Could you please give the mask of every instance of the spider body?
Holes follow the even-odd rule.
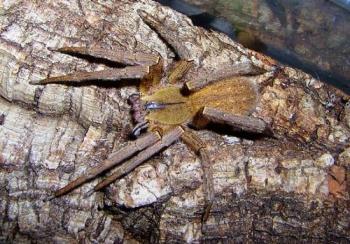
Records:
[[[256,104],[257,96],[257,92],[254,85],[247,80],[243,80],[236,78],[224,80],[208,86],[188,96],[182,95],[181,88],[171,86],[163,89],[153,94],[153,95],[142,98],[143,100],[157,104],[159,109],[152,110],[147,117],[148,119],[160,122],[166,124],[180,124],[191,121],[201,108],[207,106],[219,109],[225,112],[243,115],[247,115],[252,111]]]
[[[175,66],[175,69],[170,71],[166,78],[167,86],[163,87],[159,86],[159,80],[154,87],[148,87],[148,92],[145,88],[150,80],[146,78],[141,81],[140,90],[144,91],[141,95],[140,100],[136,103],[139,108],[134,110],[139,112],[136,115],[134,112],[134,120],[138,123],[145,121],[150,122],[150,128],[166,126],[166,127],[191,123],[198,112],[205,106],[221,110],[223,112],[239,115],[247,115],[254,110],[257,102],[258,94],[257,86],[250,80],[243,77],[232,77],[221,80],[211,84],[199,90],[189,94],[180,86],[173,84],[169,84],[173,77],[181,78],[182,74],[188,70],[181,67],[179,72],[179,66]],[[139,116],[141,113],[144,117],[141,122]],[[140,102],[144,106],[139,106]],[[183,63],[188,61],[179,61]],[[141,108],[145,111],[139,111]],[[152,75],[152,67],[150,73]],[[135,104],[135,100],[131,103]],[[159,72],[159,67],[156,71]]]
[[[86,72],[78,72],[62,76],[49,78],[31,83],[36,84],[61,83],[69,82],[74,83],[95,80],[140,79],[140,95],[131,95],[129,99],[132,109],[134,121],[136,125],[132,133],[136,136],[140,135],[142,131],[149,131],[143,136],[114,152],[105,160],[98,165],[54,193],[48,200],[68,193],[79,186],[113,167],[118,166],[117,170],[103,180],[87,193],[87,196],[103,188],[128,173],[158,152],[180,139],[192,149],[199,157],[202,163],[205,202],[207,207],[203,217],[204,221],[208,216],[210,207],[214,199],[213,178],[210,165],[210,158],[206,149],[206,145],[187,125],[191,124],[195,127],[200,128],[211,122],[228,125],[237,129],[249,132],[258,133],[270,132],[267,124],[260,119],[248,116],[255,108],[258,98],[258,88],[251,80],[241,74],[253,75],[257,73],[251,64],[243,63],[218,72],[216,79],[206,79],[202,81],[187,81],[183,79],[188,70],[192,68],[193,62],[184,60],[178,61],[167,72],[163,72],[163,60],[158,55],[134,52],[117,51],[113,52],[97,47],[65,47],[57,50],[69,54],[82,54],[130,65],[124,68],[110,68],[102,71]]]

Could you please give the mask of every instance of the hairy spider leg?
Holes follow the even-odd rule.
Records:
[[[64,187],[56,191],[53,196],[50,197],[46,200],[50,200],[56,197],[58,197],[68,193],[78,187],[84,183],[93,179],[105,171],[119,164],[125,160],[138,152],[143,150],[148,147],[154,144],[161,139],[160,133],[156,131],[148,133],[136,140],[131,142],[126,146],[115,152],[109,155],[109,157],[101,163],[73,181],[68,184]]]
[[[144,77],[142,77],[139,88],[141,95],[147,95],[153,92],[153,89],[158,87],[161,81],[163,73],[163,59],[161,58],[159,58],[158,63],[154,64],[155,65],[150,66],[149,71]]]
[[[139,90],[141,94],[141,99],[145,104],[145,111],[149,112],[146,113],[143,121],[139,122],[135,127],[133,131],[133,136],[138,136],[140,129],[146,121],[149,129],[151,129],[158,126],[157,119],[154,117],[161,116],[170,118],[174,117],[172,115],[165,112],[161,109],[152,109],[153,107],[158,108],[164,108],[169,105],[177,108],[185,106],[186,99],[179,93],[179,89],[175,86],[169,86],[169,84],[174,84],[183,78],[183,77],[193,65],[193,61],[180,60],[173,63],[167,72],[167,73],[164,77],[163,71],[163,60],[161,57],[159,63],[150,67],[150,72],[141,81]],[[163,77],[166,84],[166,88],[161,88],[162,86],[161,81]],[[166,102],[170,98],[171,103]],[[180,123],[169,123],[172,124],[182,124]],[[173,109],[174,114],[178,114]],[[165,111],[169,111],[167,108]]]
[[[134,65],[151,66],[158,63],[159,59],[158,55],[147,53],[134,51],[120,50],[110,50],[100,47],[97,46],[93,47],[63,47],[56,50],[57,51],[68,54],[77,54],[86,55],[98,58],[109,60],[114,62],[119,63],[130,65]]]
[[[257,75],[267,72],[260,68],[255,66],[251,61],[247,60],[246,61],[233,64],[228,63],[228,64],[218,70],[208,73],[204,73],[199,75],[195,80],[186,82],[184,85],[184,88],[191,92],[197,91],[202,88],[211,83],[222,80],[222,79],[234,76],[251,75]],[[141,10],[137,10],[139,15],[145,23],[157,33],[172,48],[181,59],[186,60],[192,59],[189,56],[190,51],[186,48],[183,48],[183,44],[179,40],[178,36],[171,33],[168,29],[172,29],[171,23],[159,19],[155,16],[149,14],[145,11]],[[187,38],[185,42],[192,42],[189,46],[194,49],[203,47],[199,47],[195,40],[191,41],[191,38]],[[188,36],[192,34],[194,37],[196,33],[188,33]]]
[[[193,61],[185,60],[180,60],[176,62],[175,62],[170,70],[167,80],[169,84],[174,84],[182,79],[184,76],[194,65]]]
[[[184,38],[180,38],[180,40],[178,35],[173,35],[171,31],[168,31],[173,29],[173,22],[170,22],[163,18],[159,16],[149,14],[144,10],[139,9],[137,12],[140,17],[145,24],[146,24],[160,36],[163,40],[163,42],[165,41],[175,52],[182,60],[191,60],[190,53],[190,52],[187,48],[183,49],[183,42]],[[195,50],[198,46],[198,43],[192,42],[191,45]],[[188,32],[189,37],[191,34],[195,35],[197,33],[193,33]],[[188,41],[192,41],[190,40],[185,40]],[[190,29],[187,30],[191,31]]]
[[[152,66],[150,66],[150,70],[148,74],[141,79],[140,88],[139,86],[140,93],[144,96],[152,94],[155,90],[159,88],[163,75],[163,60],[164,59],[160,58],[158,63]],[[183,76],[187,73],[189,69],[193,67],[193,61],[184,60],[180,60],[174,62],[171,66],[168,72],[166,79],[166,84],[174,84],[183,78]]]
[[[219,109],[207,107],[203,107],[198,113],[194,119],[192,123],[196,128],[203,128],[210,122],[227,125],[235,129],[238,129],[242,131],[250,133],[254,133],[268,135],[272,136],[273,135],[272,131],[270,127],[266,122],[261,119],[250,116],[241,115],[237,115],[221,111]]]
[[[193,92],[197,91],[206,86],[215,82],[217,82],[229,77],[248,75],[256,75],[261,74],[264,72],[259,68],[255,67],[251,62],[243,62],[241,63],[234,64],[224,67],[223,67],[219,70],[213,72],[208,76],[200,76],[193,80],[185,82],[184,87],[187,91]]]
[[[268,135],[272,135],[272,131],[266,122],[261,119],[243,115],[236,115],[229,113],[220,111],[219,109],[207,107],[203,107],[198,113],[193,120],[192,123],[196,128],[203,128],[210,122],[228,125],[236,129],[242,130],[246,132],[263,134]],[[209,156],[206,147],[206,145],[201,139],[188,129],[181,137],[182,141],[184,141],[195,153],[199,155],[201,162],[203,173],[203,186],[206,203],[205,211],[202,216],[202,222],[204,222],[208,219],[212,205],[214,201],[215,197],[213,175]]]
[[[206,144],[196,135],[188,129],[181,136],[182,141],[187,145],[198,155],[200,159],[203,172],[203,187],[205,199],[205,208],[204,212],[202,216],[202,222],[204,222],[208,219],[211,208],[215,198],[214,186],[213,175],[210,159],[207,151]]]
[[[73,82],[77,83],[94,80],[117,80],[130,78],[131,79],[137,79],[141,78],[146,75],[149,71],[149,66],[128,66],[128,67],[117,69],[118,68],[107,69],[99,71],[88,72],[84,71],[80,72],[76,72],[66,75],[54,77],[47,78],[42,80],[35,81],[31,81],[30,84],[37,84],[60,83]]]
[[[66,82],[81,82],[93,80],[117,80],[129,78],[132,79],[139,79],[145,77],[149,72],[149,66],[156,65],[159,61],[159,56],[157,55],[140,52],[134,52],[118,50],[109,50],[103,49],[99,47],[64,47],[57,49],[57,51],[68,54],[79,54],[86,55],[98,58],[102,58],[108,60],[118,63],[122,63],[136,66],[131,66],[123,68],[111,68],[99,71],[87,72],[86,71],[76,72],[62,76],[46,78],[46,79],[35,81],[29,82],[32,84],[65,83]]]
[[[112,183],[119,178],[130,172],[152,156],[160,151],[165,148],[169,147],[173,143],[180,138],[180,136],[184,133],[184,129],[180,126],[176,126],[176,127],[166,132],[159,141],[142,151],[134,157],[129,160],[122,165],[112,174],[98,184],[84,196],[90,196],[93,192],[98,191]]]

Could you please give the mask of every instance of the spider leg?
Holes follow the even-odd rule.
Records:
[[[190,25],[185,27],[181,26],[181,31],[173,31],[173,21],[168,21],[167,16],[155,15],[150,14],[143,10],[138,10],[139,15],[145,23],[149,26],[170,46],[171,46],[178,56],[183,60],[198,60],[201,64],[201,60],[206,58],[203,52],[203,42],[198,40],[198,36],[203,37],[201,28],[194,28]],[[245,61],[233,62],[229,61],[216,70],[211,70],[208,72],[198,73],[193,80],[186,83],[184,87],[189,91],[196,91],[208,84],[219,80],[233,76],[246,75],[258,75],[266,72],[264,69],[257,67],[249,60],[243,60]]]
[[[187,73],[189,69],[193,67],[193,61],[181,60],[176,62],[175,63],[174,65],[171,69],[168,76],[168,82],[171,84],[173,84],[177,82]]]
[[[161,139],[153,145],[140,152],[140,153],[122,165],[117,169],[117,171],[112,174],[98,184],[91,190],[87,192],[86,196],[90,196],[94,192],[100,190],[113,182],[122,176],[130,172],[135,168],[141,164],[155,154],[164,148],[169,146],[179,138],[184,133],[184,129],[180,126],[178,126],[164,134]]]
[[[144,77],[149,71],[149,66],[130,66],[125,68],[117,69],[107,69],[99,71],[89,72],[77,72],[62,76],[47,78],[42,80],[36,81],[31,81],[30,84],[38,84],[59,83],[73,82],[78,83],[93,80],[117,80],[124,79],[128,78],[137,79]]]
[[[152,93],[152,88],[156,87],[160,84],[163,72],[163,60],[164,59],[160,58],[157,64],[150,66],[150,68],[148,74],[144,76],[141,80],[139,89],[141,94],[149,94],[151,91]]]
[[[246,132],[251,133],[255,133],[269,135],[274,135],[269,125],[261,119],[249,116],[240,115],[236,115],[224,112],[217,109],[208,107],[204,107],[195,117],[193,121],[193,125],[197,128],[202,128],[206,126],[210,122],[227,125],[235,129]]]
[[[208,76],[206,75],[200,75],[195,79],[184,83],[184,88],[189,91],[192,92],[196,91],[208,85],[209,84],[229,77],[245,75],[255,75],[262,74],[263,70],[255,66],[250,62],[244,62],[242,63],[232,64],[232,65],[224,67],[214,72]]]
[[[110,50],[99,47],[64,47],[57,49],[57,51],[68,54],[77,54],[86,55],[90,56],[104,59],[119,63],[130,65],[141,65],[150,66],[158,63],[159,59],[158,55],[140,52],[136,52],[120,50]]]
[[[124,160],[135,154],[136,152],[141,151],[146,148],[160,140],[160,134],[157,132],[150,132],[142,137],[132,142],[128,145],[113,153],[104,161],[102,163],[91,169],[86,173],[68,184],[64,187],[56,191],[53,196],[50,197],[46,200],[50,200],[56,197],[58,197],[68,193],[84,183],[91,180],[103,172],[109,169],[114,166],[120,164]]]
[[[213,175],[209,158],[205,143],[197,136],[189,130],[186,130],[184,134],[182,134],[181,138],[184,143],[188,145],[200,158],[203,172],[203,186],[205,198],[205,210],[202,216],[202,222],[204,222],[208,219],[211,207],[215,198],[214,186],[213,179]]]
[[[186,47],[183,43],[191,41],[191,47],[199,52],[200,48],[196,42],[192,42],[191,37],[198,35],[197,31],[195,30],[196,33],[192,33],[194,32],[193,28],[184,27],[186,30],[183,35],[179,35],[179,33],[174,33],[176,32],[168,31],[174,28],[173,23],[167,20],[167,16],[160,16],[148,13],[145,11],[140,9],[137,11],[143,22],[145,23],[153,30],[163,39],[165,40],[168,45],[172,48],[181,59],[186,60],[193,60],[192,54],[194,50],[189,49],[191,48]]]

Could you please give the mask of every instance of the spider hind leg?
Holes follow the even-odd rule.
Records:
[[[235,130],[256,134],[261,134],[269,136],[274,135],[270,127],[266,122],[261,119],[250,116],[241,115],[237,115],[225,112],[223,112],[218,109],[213,108],[209,107],[203,107],[198,113],[193,120],[192,125],[196,128],[202,128],[206,127],[210,123],[226,125],[230,127]]]
[[[204,222],[208,219],[210,212],[212,206],[215,199],[213,176],[210,159],[206,148],[206,144],[197,136],[189,130],[186,130],[184,134],[181,137],[182,141],[187,145],[198,155],[200,159],[203,172],[203,187],[205,199],[205,209],[202,215],[202,222]]]

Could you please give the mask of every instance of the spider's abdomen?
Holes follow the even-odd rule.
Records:
[[[228,113],[240,115],[247,115],[252,112],[255,108],[257,103],[258,95],[257,87],[253,82],[248,79],[244,77],[232,77],[214,83],[205,87],[197,92],[193,93],[189,98],[192,106],[192,110],[196,111],[200,110],[203,106],[215,108]]]

